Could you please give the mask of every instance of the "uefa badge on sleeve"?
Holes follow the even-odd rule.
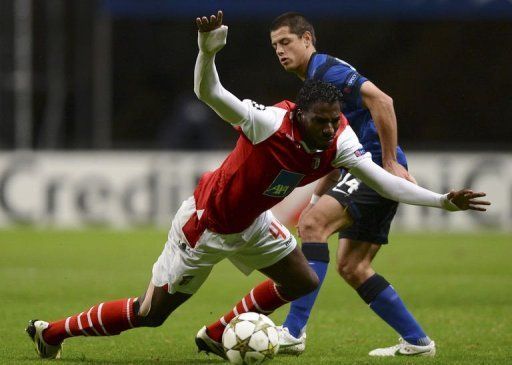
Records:
[[[361,148],[357,150],[354,153],[354,154],[356,157],[360,157],[366,153],[365,149],[363,148]]]

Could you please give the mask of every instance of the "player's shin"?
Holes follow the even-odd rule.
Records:
[[[407,309],[398,294],[390,284],[381,275],[375,274],[357,288],[358,293],[361,297],[370,307],[374,312],[393,328],[409,343],[415,345],[424,346],[428,345],[431,341],[414,317]]]
[[[249,312],[255,312],[263,314],[269,314],[281,306],[289,302],[279,291],[279,288],[272,280],[268,279],[251,290],[231,311],[227,313],[214,323],[208,326],[207,329],[208,336],[215,341],[221,342],[223,332],[228,323],[236,316],[242,313]]]
[[[302,243],[302,251],[310,266],[316,273],[319,279],[319,284],[316,290],[292,302],[290,309],[283,326],[287,328],[291,335],[298,338],[303,330],[304,330],[315,302],[321,286],[326,275],[329,261],[329,255],[328,244],[324,242],[325,243]]]
[[[43,338],[48,344],[55,345],[59,344],[67,338],[77,336],[104,336],[117,335],[124,331],[137,326],[137,318],[135,314],[138,307],[137,298],[128,298],[124,299],[100,303],[78,314],[50,323],[48,328],[43,332]]]

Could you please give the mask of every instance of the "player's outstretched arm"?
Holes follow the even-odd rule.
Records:
[[[223,15],[220,10],[216,15],[212,15],[208,18],[204,16],[196,18],[196,22],[198,29],[198,39],[199,51],[195,66],[194,75],[194,90],[198,98],[210,106],[222,119],[233,124],[237,124],[248,117],[248,106],[224,88],[221,83],[215,65],[215,54],[221,50],[226,43],[228,27],[222,24]]]
[[[466,189],[455,191],[442,195],[431,191],[416,185],[404,179],[396,177],[386,171],[369,159],[365,159],[356,166],[350,169],[350,173],[357,177],[381,195],[389,199],[409,204],[442,208],[449,211],[467,210],[486,211],[485,206],[490,205],[490,202],[479,199],[487,195],[482,192],[473,192],[472,190]]]

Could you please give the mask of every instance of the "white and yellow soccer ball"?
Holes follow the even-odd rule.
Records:
[[[248,312],[239,315],[232,319],[225,329],[223,334],[222,341],[228,361],[232,364],[239,365],[257,365],[271,359],[277,354],[279,347],[278,333],[275,324],[265,315],[252,312]]]

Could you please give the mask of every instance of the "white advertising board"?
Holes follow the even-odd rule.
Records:
[[[68,228],[91,226],[101,226],[127,228],[145,225],[154,225],[165,228],[182,201],[192,194],[196,182],[203,172],[216,168],[228,152],[183,153],[85,152],[45,153],[26,153],[0,153],[0,227],[22,224]],[[430,153],[408,153],[410,170],[421,185],[438,192],[445,192],[452,188],[469,187],[487,192],[493,204],[486,214],[462,212],[450,213],[437,209],[401,205],[394,223],[394,228],[398,230],[464,231],[484,229],[512,230],[512,154],[484,153]],[[292,225],[309,198],[312,187],[308,186],[295,191],[273,210],[285,224]]]

